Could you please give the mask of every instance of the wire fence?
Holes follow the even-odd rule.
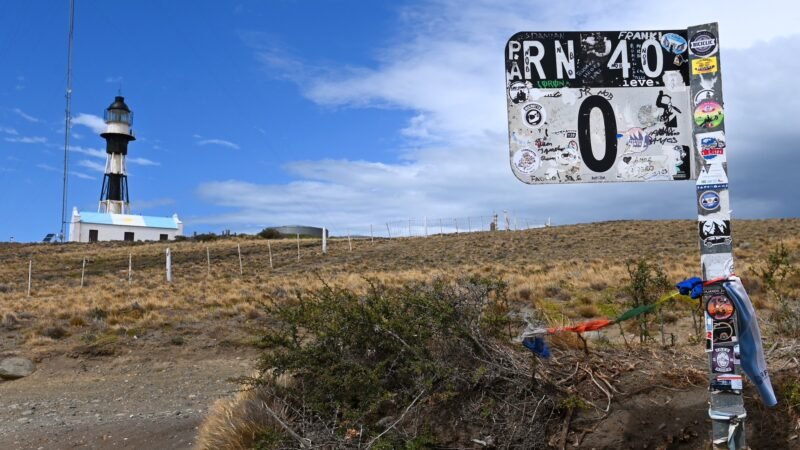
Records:
[[[77,244],[63,245],[54,250],[51,244],[20,245],[27,249],[21,252],[7,251],[0,253],[0,294],[20,295],[30,297],[53,288],[83,288],[102,278],[130,284],[172,283],[173,279],[180,282],[234,276],[249,277],[270,271],[276,273],[308,270],[330,259],[322,257],[357,257],[400,238],[422,238],[453,234],[522,230],[547,226],[550,222],[506,215],[453,218],[423,218],[386,222],[381,226],[342,227],[330,230],[326,239],[298,235],[269,240],[244,237],[220,238],[210,242],[159,242],[149,243],[108,242],[91,245]]]

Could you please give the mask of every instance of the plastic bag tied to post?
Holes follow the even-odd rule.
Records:
[[[765,406],[772,407],[778,404],[768,372],[755,310],[749,297],[739,277],[731,277],[722,284],[734,303],[738,314],[739,342],[742,368],[748,377],[755,385]]]

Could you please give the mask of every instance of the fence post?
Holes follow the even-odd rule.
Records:
[[[31,293],[32,277],[32,260],[29,260],[28,282],[27,292],[27,296],[30,297]]]
[[[442,220],[440,217],[439,221],[440,227],[440,234],[443,234],[443,231]]]
[[[408,236],[411,237],[411,229],[412,219],[409,219],[408,224]]]
[[[371,243],[374,244],[373,226],[374,225],[370,224],[370,231]]]
[[[166,248],[166,278],[167,282],[171,283],[172,281],[172,274],[171,253],[170,248]]]
[[[391,234],[390,230],[389,225],[387,222],[386,225],[387,229],[388,237],[391,238]]]
[[[300,261],[300,242],[299,233],[296,234],[297,250],[297,260]]]
[[[484,220],[483,216],[480,216],[481,223],[481,227],[480,230],[483,231],[484,221]]]
[[[351,236],[348,230],[348,237],[349,251],[352,252],[352,249]]]
[[[268,241],[268,249],[269,259],[270,269],[273,269],[273,262],[271,248],[271,244],[269,240]]]
[[[428,238],[428,236],[427,217],[425,215],[423,219],[424,221],[424,237]]]
[[[238,256],[239,260],[240,272],[240,276],[243,276],[243,267],[242,260],[241,249],[240,244],[237,244]]]
[[[469,216],[467,217],[468,221],[468,232],[472,233],[471,232],[471,220]]]
[[[207,254],[207,277],[210,277],[210,253],[209,248],[210,247],[206,246]]]
[[[456,217],[454,220],[456,234],[458,234],[459,233],[458,222]]]
[[[327,230],[324,226],[322,229],[322,253],[325,254],[327,253]]]
[[[84,278],[86,262],[86,257],[84,257],[82,263],[81,277],[80,288],[83,288],[84,284]]]
[[[131,284],[132,272],[132,253],[129,252],[129,258],[128,277],[128,281],[129,285]]]

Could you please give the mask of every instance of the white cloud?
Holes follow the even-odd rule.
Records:
[[[47,142],[47,137],[38,137],[36,136],[32,137],[28,137],[22,136],[20,137],[5,137],[5,141],[13,143],[36,144],[42,144]]]
[[[233,142],[227,140],[219,139],[200,139],[200,135],[194,135],[192,136],[199,139],[195,145],[202,145],[200,146],[211,145],[215,145],[238,150],[240,147],[239,145]]]
[[[293,162],[284,168],[297,180],[288,184],[256,184],[238,180],[214,181],[200,185],[197,192],[207,201],[230,209],[230,213],[198,219],[197,223],[236,224],[245,227],[281,223],[324,224],[341,227],[411,217],[453,217],[505,209],[522,211],[531,216],[554,216],[562,222],[624,218],[689,218],[694,216],[693,183],[663,183],[600,185],[528,186],[516,181],[509,168],[503,49],[507,38],[521,30],[577,30],[672,29],[716,20],[720,21],[728,141],[741,143],[730,157],[731,183],[741,182],[732,199],[734,206],[760,203],[760,208],[736,210],[740,216],[798,215],[800,204],[791,196],[793,175],[772,177],[769,170],[786,170],[800,163],[793,149],[800,132],[785,126],[787,118],[794,117],[796,104],[784,95],[800,68],[800,61],[783,56],[800,51],[800,37],[794,24],[800,21],[800,9],[790,2],[762,2],[758,8],[782,14],[749,14],[753,3],[736,0],[724,5],[691,1],[661,2],[592,2],[574,0],[516,5],[489,1],[467,2],[444,0],[402,10],[398,31],[386,39],[392,45],[376,50],[376,62],[358,68],[343,60],[334,68],[317,68],[281,51],[249,42],[272,77],[295,81],[305,97],[321,105],[356,108],[393,108],[409,112],[409,124],[397,130],[414,150],[398,155],[398,162],[330,160]],[[759,149],[778,147],[769,160],[782,160],[777,169]],[[690,23],[684,23],[674,11],[692,11]],[[768,194],[759,193],[757,186],[768,181],[771,188]],[[757,202],[767,194],[771,202]]]
[[[80,160],[78,163],[79,166],[84,167],[97,172],[104,173],[105,171],[105,165],[91,160]]]
[[[69,148],[71,152],[78,153],[98,158],[105,159],[106,157],[106,152],[103,150],[92,148],[76,146],[71,145]]]
[[[145,166],[158,166],[161,164],[158,162],[154,161],[144,158],[131,158],[129,157],[125,159],[128,163]]]
[[[28,121],[34,123],[38,123],[40,120],[37,118],[26,113],[20,109],[16,108],[12,110],[15,113],[19,116]]]
[[[45,164],[37,164],[36,167],[50,172],[56,172],[63,173],[63,169],[58,168]],[[69,171],[69,174],[78,178],[86,180],[95,180],[95,178],[83,173],[74,171]]]
[[[120,76],[109,76],[105,78],[105,82],[111,84],[117,84],[122,82],[124,77]]]
[[[0,127],[0,132],[11,135],[18,135],[18,133],[16,129],[8,127]]]
[[[80,113],[72,119],[72,124],[84,126],[90,128],[94,133],[99,134],[105,131],[106,125],[102,117],[91,114],[84,113]]]

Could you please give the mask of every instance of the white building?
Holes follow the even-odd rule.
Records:
[[[132,241],[172,240],[177,236],[183,235],[183,224],[176,214],[171,217],[160,217],[131,215],[126,164],[129,143],[136,139],[132,129],[133,113],[125,102],[123,96],[117,96],[114,101],[105,111],[104,119],[107,126],[105,132],[100,134],[106,141],[106,160],[105,173],[97,212],[79,211],[75,207],[70,224],[69,242]]]
[[[183,224],[176,214],[171,217],[159,217],[110,213],[80,212],[74,207],[70,227],[70,242],[126,241],[157,241],[172,240],[177,236],[183,235]]]

